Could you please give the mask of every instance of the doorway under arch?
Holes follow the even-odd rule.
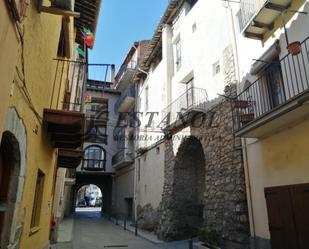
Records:
[[[77,190],[75,194],[75,212],[81,212],[85,211],[90,212],[100,212],[102,211],[103,201],[103,193],[100,187],[94,184],[88,184],[86,185],[80,186]]]
[[[20,150],[18,141],[14,135],[11,132],[7,131],[2,134],[2,137],[0,147],[0,221],[1,247],[5,248],[12,242],[14,242],[12,236],[12,227],[16,223],[15,218],[15,214],[18,207],[18,200],[21,193],[18,193],[21,189],[19,185],[21,184],[19,179],[21,164]]]
[[[203,147],[200,141],[195,136],[190,136],[183,139],[179,147],[173,163],[170,167],[171,173],[171,192],[164,196],[162,203],[163,211],[167,213],[168,218],[161,221],[160,237],[166,240],[175,240],[189,238],[196,235],[198,228],[202,226],[204,222],[204,214],[203,216],[204,206],[205,178],[205,157]]]

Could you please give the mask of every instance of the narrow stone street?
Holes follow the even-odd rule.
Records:
[[[97,249],[110,248],[147,249],[189,249],[188,241],[182,241],[176,242],[155,244],[144,239],[140,237],[136,237],[133,233],[129,231],[125,231],[121,226],[116,225],[110,221],[102,217],[100,212],[92,212],[85,211],[81,212],[77,212],[75,215],[74,236],[73,249]]]

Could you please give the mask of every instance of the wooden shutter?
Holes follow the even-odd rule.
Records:
[[[265,188],[265,194],[268,213],[269,227],[271,237],[271,241],[272,249],[298,249],[297,235],[293,218],[293,208],[292,208],[290,191],[288,187],[275,187],[273,188]]]

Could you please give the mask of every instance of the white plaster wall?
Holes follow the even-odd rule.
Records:
[[[164,142],[156,147],[150,150],[135,161],[136,176],[136,206],[144,206],[147,204],[151,204],[153,208],[157,208],[161,201],[163,189],[164,179],[164,155],[165,147]],[[138,164],[138,160],[140,160],[140,170]],[[138,174],[141,174],[139,179]],[[157,148],[159,148],[159,153],[157,149]]]
[[[96,144],[101,146],[106,150],[106,173],[114,173],[115,171],[114,167],[112,165],[112,158],[115,153],[116,155],[117,149],[117,142],[113,137],[113,132],[115,127],[117,123],[118,115],[119,114],[114,111],[114,106],[116,102],[119,97],[119,95],[117,94],[105,92],[91,92],[93,98],[94,97],[101,97],[107,99],[108,99],[108,107],[109,115],[108,117],[109,119],[107,123],[107,132],[108,138],[107,145],[104,144]],[[96,143],[84,143],[83,148],[84,149],[89,146],[91,145],[95,145]],[[81,171],[81,163],[77,169],[77,171]]]
[[[137,147],[145,147],[149,146],[153,144],[159,140],[163,134],[161,129],[157,127],[160,123],[163,118],[162,111],[165,106],[165,99],[166,95],[165,90],[166,89],[164,77],[164,65],[161,61],[156,68],[152,68],[149,73],[148,77],[144,83],[140,87],[139,93],[138,99],[139,97],[138,103],[137,110],[143,114],[139,115],[141,122],[141,124],[138,135],[140,135],[136,141]],[[153,127],[145,129],[149,121],[150,115],[146,115],[147,112],[158,112],[158,115],[155,115],[153,121]],[[148,86],[148,109],[146,109],[146,89]],[[145,136],[146,135],[149,137],[143,140],[141,136]]]
[[[223,72],[222,53],[225,48],[230,44],[230,40],[228,26],[228,22],[226,10],[222,5],[222,1],[198,1],[189,12],[188,5],[184,5],[184,11],[181,13],[179,18],[172,28],[172,42],[174,43],[178,37],[180,37],[182,54],[182,64],[181,68],[177,73],[174,69],[174,75],[172,79],[172,101],[179,97],[178,96],[184,92],[184,84],[181,82],[187,82],[190,78],[194,77],[194,86],[200,88],[206,89],[209,99],[216,98],[218,93],[223,93],[224,87]],[[220,62],[221,71],[219,75],[213,75],[213,64],[218,61]],[[197,26],[194,32],[193,30],[193,25]]]
[[[126,215],[127,213],[127,204],[125,199],[128,198],[134,198],[134,165],[130,165],[130,166],[118,171],[114,179],[114,190],[112,191],[115,191],[114,196],[116,204],[116,208],[115,212],[119,215]]]
[[[114,108],[116,102],[120,95],[114,94],[103,93],[103,97],[108,98],[109,100],[108,108],[109,112],[109,120],[107,124],[107,129],[108,141],[107,145],[102,145],[105,149],[107,154],[106,157],[107,161],[106,162],[106,172],[111,172],[109,173],[115,172],[115,170],[112,166],[112,157],[117,151],[117,141],[114,139],[113,134],[114,129],[117,123],[118,115],[115,111]]]

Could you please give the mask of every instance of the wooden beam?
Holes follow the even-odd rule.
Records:
[[[290,9],[291,4],[285,5],[287,6],[271,3],[272,2],[268,2],[267,4],[266,2],[265,8],[273,10],[280,12],[282,12],[288,9],[289,7]]]
[[[71,58],[71,56],[73,48],[73,38],[72,36],[73,32],[71,32],[70,18],[68,16],[64,16],[63,19],[63,28],[64,32],[65,46],[65,53],[67,58]]]
[[[261,40],[263,39],[263,35],[249,32],[244,32],[244,35],[245,37],[254,39]]]
[[[71,11],[64,10],[56,8],[51,7],[41,6],[41,9],[40,7],[41,12],[50,13],[48,14],[53,14],[57,15],[66,16],[70,17],[70,16],[78,18],[79,16],[80,18],[80,13]]]
[[[274,27],[274,23],[267,24],[255,21],[252,21],[252,26],[263,29],[272,30]]]

